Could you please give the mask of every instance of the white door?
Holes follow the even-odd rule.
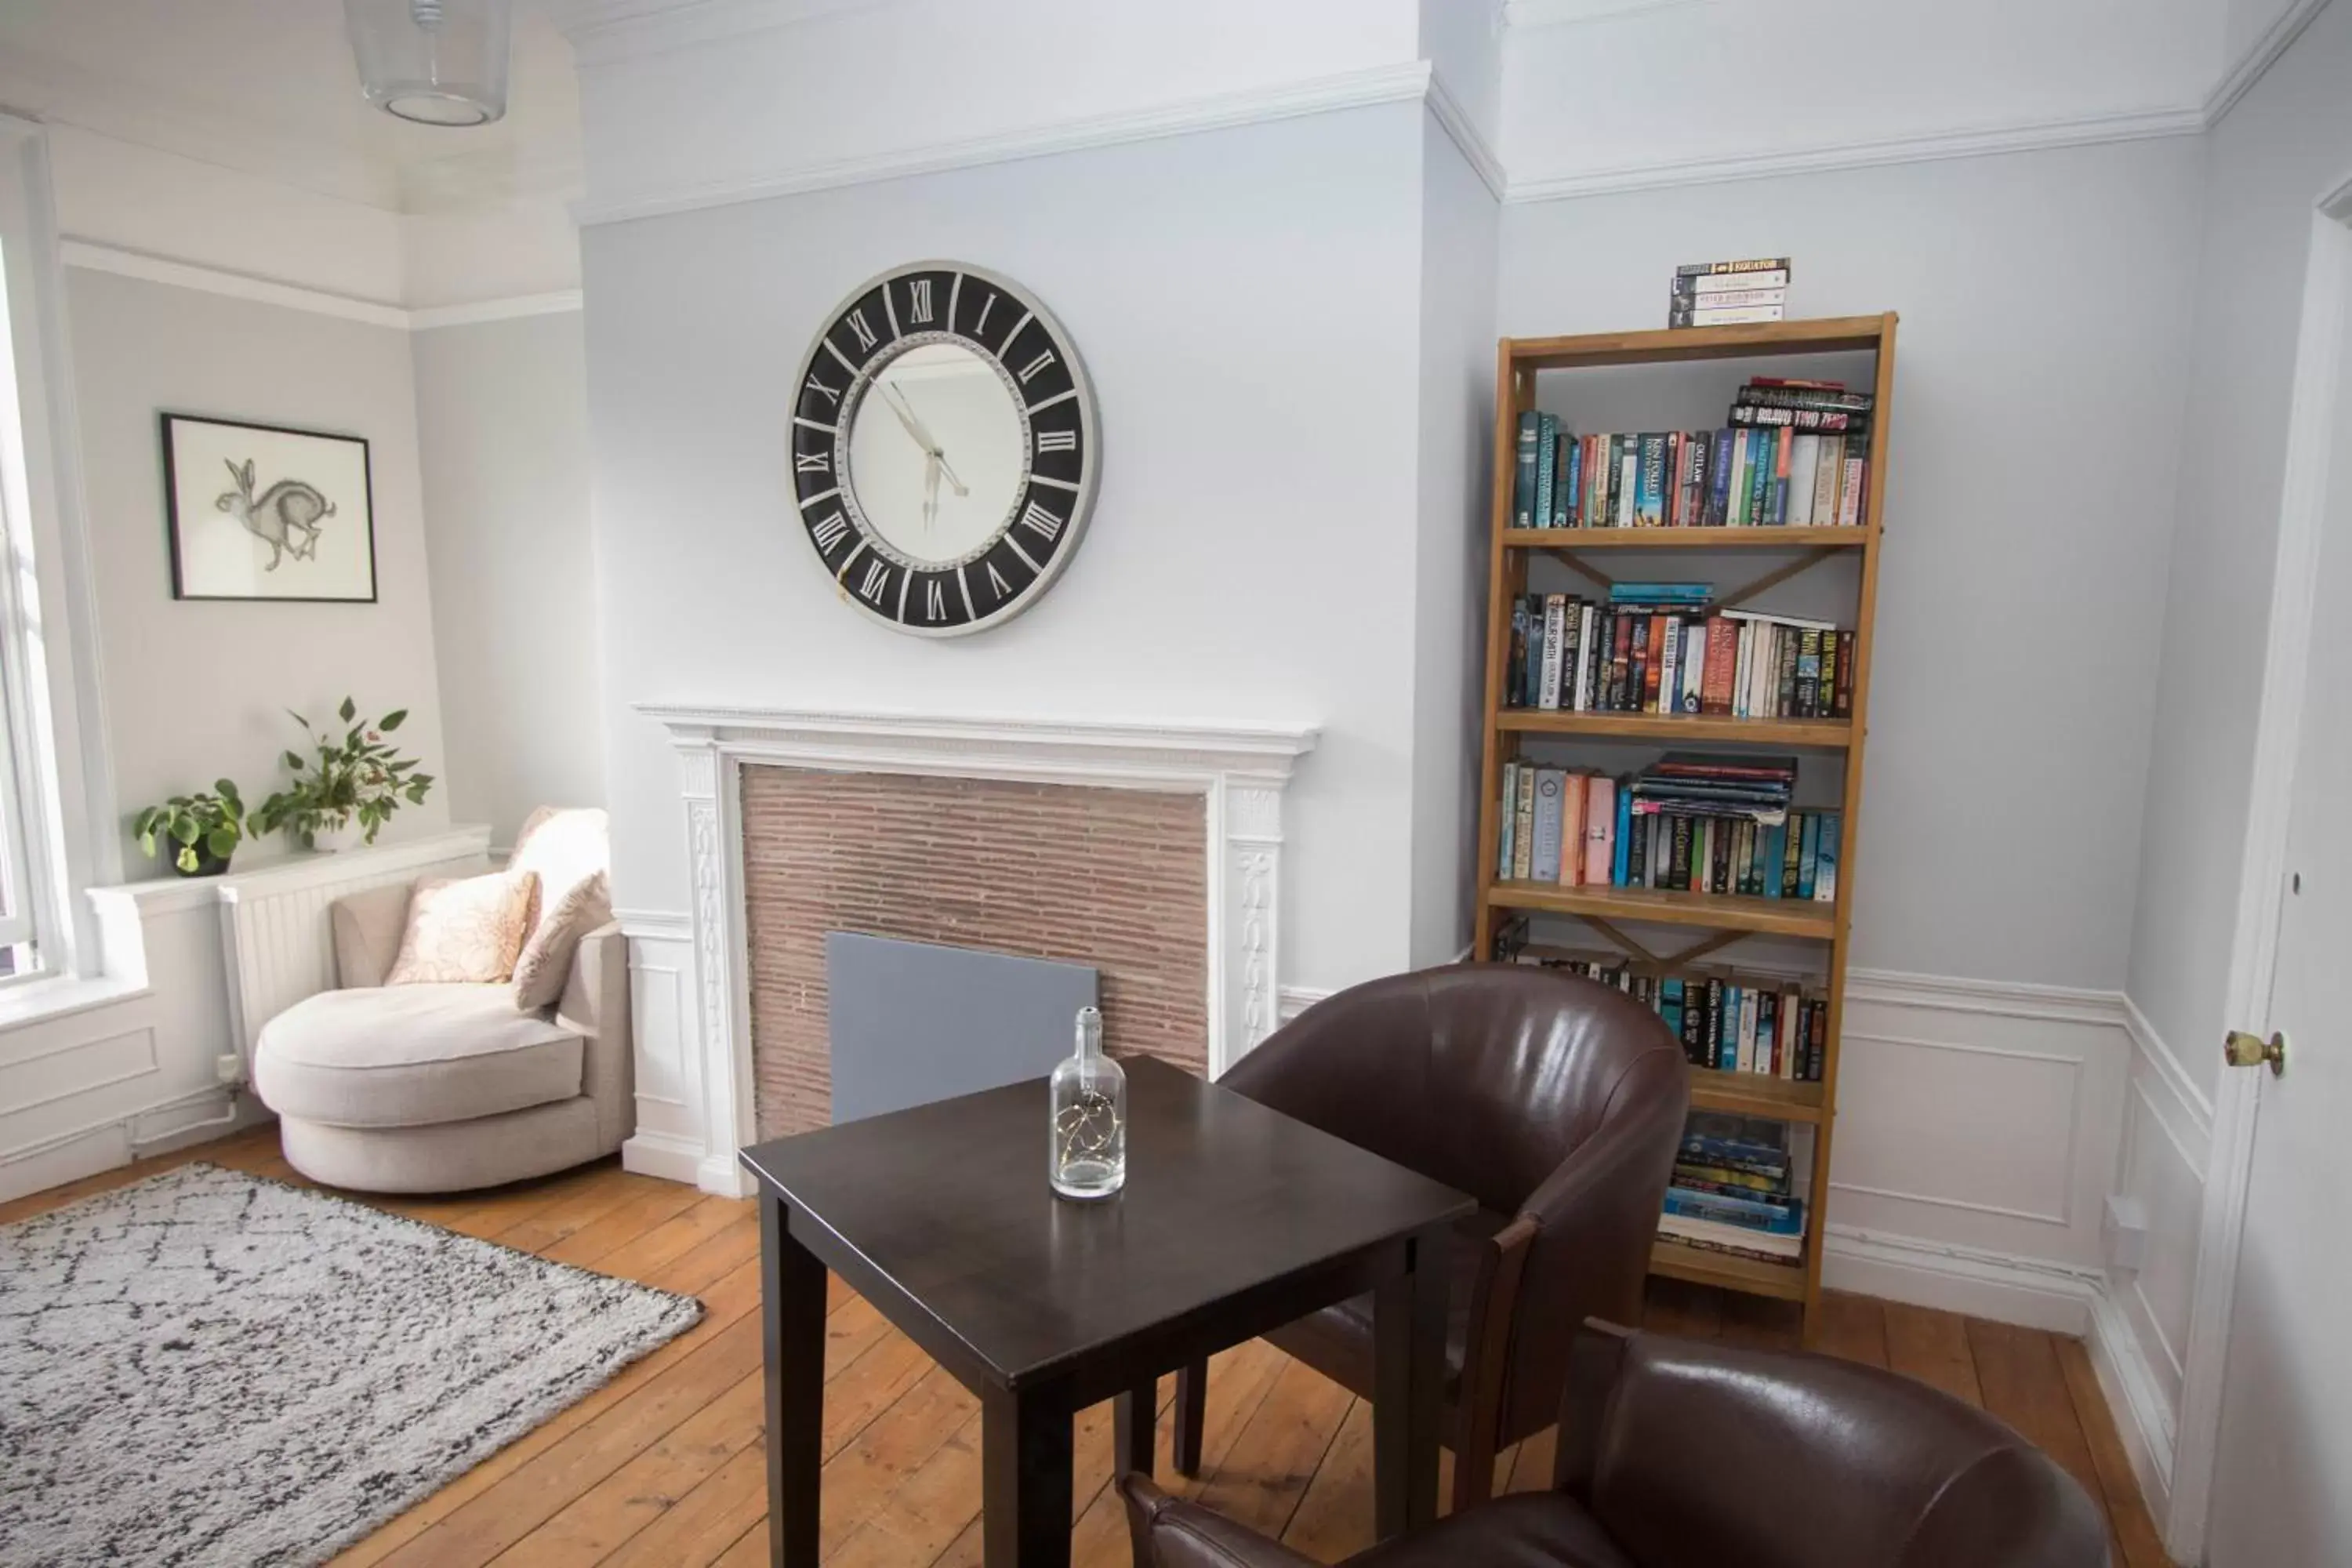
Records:
[[[2333,424],[2331,458],[2314,588],[2310,665],[2295,763],[2273,981],[2266,1023],[2287,1039],[2285,1074],[2262,1077],[2251,1181],[2226,1362],[2221,1441],[2208,1541],[2210,1568],[2338,1568],[2352,1564],[2352,314],[2347,316]]]

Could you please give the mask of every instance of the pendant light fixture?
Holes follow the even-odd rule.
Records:
[[[366,100],[402,119],[424,124],[459,127],[481,125],[499,120],[505,112],[510,31],[510,0],[343,0],[347,24]]]

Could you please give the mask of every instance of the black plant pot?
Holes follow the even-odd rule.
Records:
[[[201,841],[195,847],[198,860],[195,868],[192,870],[183,868],[174,849],[171,863],[176,875],[185,878],[204,878],[222,875],[230,868],[230,858],[216,857]]]

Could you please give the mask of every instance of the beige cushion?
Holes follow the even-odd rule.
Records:
[[[555,914],[576,887],[608,870],[610,862],[608,816],[602,809],[540,807],[524,822],[506,868],[511,872],[532,872],[539,878],[540,891],[519,968],[527,963],[536,971],[546,960],[536,949],[559,940],[576,941],[576,932],[567,940],[555,925]],[[559,970],[554,983],[560,990],[562,973]]]
[[[508,871],[465,879],[427,879],[417,883],[410,899],[401,949],[384,982],[389,986],[425,984],[502,983],[511,977],[527,933],[538,879],[529,871]]]
[[[577,1032],[540,1016],[516,1012],[508,987],[495,984],[414,984],[318,993],[272,1019],[261,1031],[255,1056],[255,1087],[264,1103],[281,1115],[349,1127],[406,1127],[468,1120],[577,1097],[583,1087],[583,1040]]]
[[[513,989],[517,1006],[529,1012],[555,1004],[562,994],[579,942],[589,932],[607,924],[612,919],[606,873],[601,869],[573,887],[551,909],[543,913],[537,932],[528,941],[515,966]]]

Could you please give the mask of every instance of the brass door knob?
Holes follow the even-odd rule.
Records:
[[[2255,1036],[2241,1031],[2231,1031],[2225,1039],[2223,1052],[2225,1067],[2256,1067],[2267,1062],[2273,1076],[2284,1074],[2287,1045],[2284,1033],[2274,1033],[2267,1042]]]

